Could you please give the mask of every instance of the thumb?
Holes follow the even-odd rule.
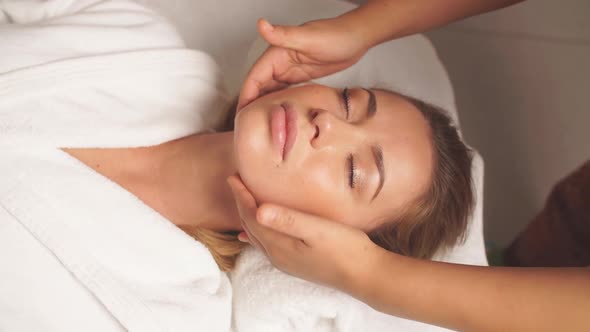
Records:
[[[306,28],[303,26],[287,26],[271,25],[266,19],[260,18],[257,23],[257,27],[260,34],[268,44],[275,46],[297,50],[302,50],[305,46],[306,40],[305,36]]]
[[[333,221],[328,220],[312,215],[283,207],[267,203],[262,205],[258,210],[256,219],[263,225],[281,233],[291,236],[298,239],[302,240],[309,245],[313,244],[315,240],[325,238],[324,234],[329,234],[341,227],[346,227]]]

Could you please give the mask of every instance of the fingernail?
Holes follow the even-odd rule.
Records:
[[[247,235],[243,232],[238,235],[238,240],[241,242],[249,243],[249,241],[247,240],[249,240]]]

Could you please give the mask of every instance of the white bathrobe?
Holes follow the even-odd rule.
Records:
[[[132,2],[123,0],[0,1],[0,331],[229,331],[231,318],[231,288],[227,276],[219,270],[208,250],[125,190],[60,150],[65,147],[133,147],[154,145],[215,127],[224,115],[210,110],[223,109],[227,100],[220,85],[219,71],[213,60],[202,52],[186,49],[174,30],[163,18]]]

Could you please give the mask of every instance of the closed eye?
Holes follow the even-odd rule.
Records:
[[[355,175],[356,171],[356,167],[354,158],[352,154],[350,154],[347,159],[348,168],[349,174],[349,187],[354,189],[356,185],[356,179]]]
[[[342,97],[344,102],[346,114],[346,120],[350,119],[349,118],[350,112],[350,97],[348,88],[344,88],[342,92]]]

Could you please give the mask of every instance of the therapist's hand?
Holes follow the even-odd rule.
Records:
[[[370,47],[367,40],[360,29],[355,29],[351,21],[353,18],[345,16],[308,22],[300,26],[273,26],[264,19],[260,19],[257,24],[260,35],[271,45],[256,62],[251,69],[241,89],[238,105],[238,110],[256,98],[265,94],[285,87],[290,84],[303,82],[331,74],[347,68],[358,61]]]
[[[377,264],[379,252],[378,248],[363,232],[341,224],[296,211],[270,204],[263,204],[258,208],[253,197],[238,176],[231,176],[228,181],[234,195],[242,221],[242,225],[247,234],[247,240],[242,233],[240,237],[266,253],[273,265],[285,272],[303,279],[333,287],[349,293],[357,293],[364,278],[362,273],[368,273]]]

